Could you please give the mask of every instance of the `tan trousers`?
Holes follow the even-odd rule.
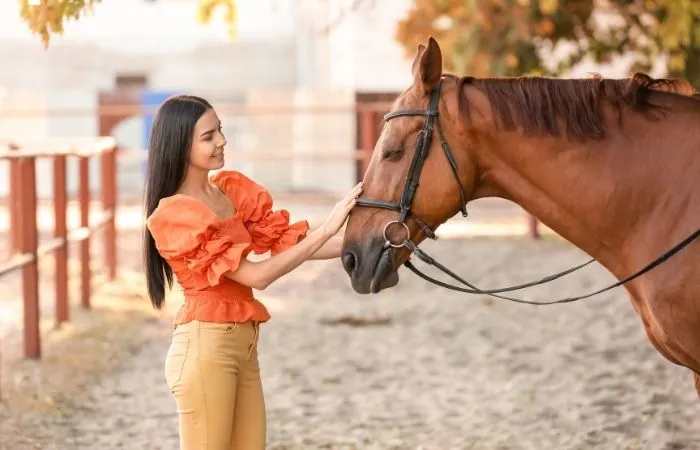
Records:
[[[177,326],[174,331],[165,362],[165,379],[175,398],[179,418],[180,450],[257,450],[266,448],[266,415],[258,361],[257,347],[259,324],[254,322],[236,323],[218,323],[194,321]]]

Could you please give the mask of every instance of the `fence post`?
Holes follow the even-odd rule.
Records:
[[[37,249],[38,245],[36,184],[35,161],[33,157],[19,159],[18,171],[20,187],[20,196],[19,205],[21,205],[19,225],[20,233],[20,250],[22,254],[29,254],[33,256],[32,260],[24,265],[21,270],[22,277],[24,308],[24,342],[25,356],[31,358],[39,358],[41,354],[40,339],[40,328]]]
[[[19,250],[21,245],[20,226],[20,194],[21,190],[20,179],[20,160],[12,158],[9,161],[9,174],[10,178],[9,193],[10,234],[10,255],[15,255]],[[12,151],[18,151],[20,148],[16,144],[10,143],[7,148]]]
[[[80,217],[80,225],[86,232],[80,242],[81,280],[81,305],[86,309],[90,308],[91,273],[90,270],[90,242],[89,223],[90,196],[89,187],[89,158],[86,156],[79,156],[79,195]]]
[[[105,225],[104,234],[105,256],[105,262],[107,267],[109,280],[114,280],[116,277],[117,266],[116,243],[116,147],[113,147],[102,154],[101,158],[102,166],[102,209],[111,213],[111,217]]]
[[[59,155],[54,157],[54,214],[55,220],[54,237],[63,240],[63,244],[55,250],[54,254],[56,270],[55,275],[56,297],[56,326],[69,320],[68,281],[68,253],[67,230],[67,199],[66,176],[66,155]]]

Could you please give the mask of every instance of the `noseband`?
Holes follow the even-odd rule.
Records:
[[[675,246],[647,265],[633,274],[606,287],[584,295],[543,302],[536,302],[500,295],[499,293],[513,291],[553,281],[580,269],[594,262],[595,258],[564,271],[545,277],[540,280],[503,288],[483,290],[468,282],[428,255],[413,242],[406,220],[410,217],[428,238],[435,240],[437,236],[431,227],[411,211],[412,203],[419,184],[419,179],[432,142],[433,128],[437,129],[443,151],[459,188],[461,200],[459,209],[463,217],[467,217],[465,192],[459,177],[457,164],[439,123],[439,104],[442,78],[431,91],[427,110],[412,109],[393,111],[384,116],[385,122],[398,117],[425,117],[424,125],[418,135],[415,152],[406,178],[406,182],[399,203],[371,198],[357,198],[356,206],[380,208],[399,212],[399,218],[389,222],[383,228],[384,249],[405,247],[425,263],[434,266],[467,287],[455,286],[435,279],[423,273],[409,261],[404,262],[405,266],[422,278],[436,285],[452,290],[472,294],[481,294],[519,303],[535,305],[545,305],[572,302],[591,297],[627,283],[658,266],[700,236],[700,228]],[[388,235],[391,225],[397,225],[403,227],[406,236],[401,242],[393,243]]]
[[[466,198],[462,184],[459,178],[457,165],[455,159],[439,124],[439,115],[438,111],[442,80],[440,80],[431,92],[427,110],[414,109],[393,111],[384,116],[385,122],[398,117],[407,117],[424,116],[425,120],[422,128],[418,135],[415,152],[407,175],[405,187],[398,203],[383,200],[366,198],[358,198],[356,202],[358,206],[381,208],[399,212],[399,218],[387,223],[383,230],[383,237],[387,246],[398,248],[412,244],[410,232],[405,220],[410,217],[427,237],[434,240],[437,238],[434,230],[422,220],[411,212],[412,203],[419,184],[420,176],[432,142],[433,128],[437,129],[441,142],[441,147],[447,159],[454,177],[458,185],[461,199],[460,208],[463,217],[467,217],[466,204]],[[390,240],[387,233],[392,225],[398,225],[404,228],[406,238],[402,242],[395,243]]]

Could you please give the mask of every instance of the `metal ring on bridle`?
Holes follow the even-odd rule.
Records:
[[[395,248],[399,248],[404,246],[406,242],[410,239],[410,231],[406,223],[395,220],[389,222],[384,226],[383,233],[383,237],[386,243]],[[390,225],[397,224],[403,226],[406,232],[406,238],[399,244],[395,244],[391,241],[387,235],[387,231]]]

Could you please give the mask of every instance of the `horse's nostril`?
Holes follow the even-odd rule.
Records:
[[[351,251],[346,251],[342,258],[342,263],[345,269],[348,273],[352,273],[356,266],[357,258],[355,254]]]

